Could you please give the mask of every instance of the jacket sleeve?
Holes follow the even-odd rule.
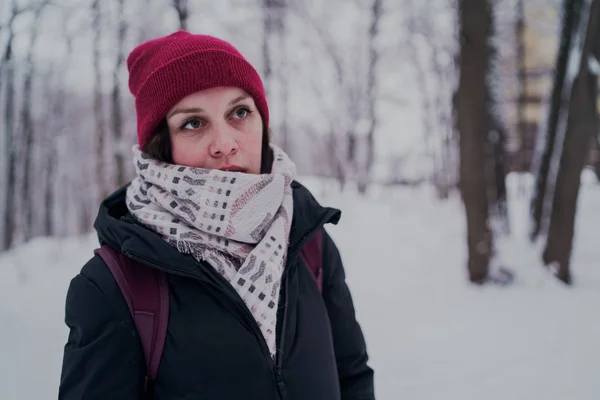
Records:
[[[59,394],[59,400],[139,399],[142,391],[145,367],[141,345],[124,299],[108,268],[99,257],[95,256],[71,282],[66,298],[65,321],[70,330],[64,352]]]
[[[345,280],[345,273],[339,251],[330,236],[323,229],[323,242],[324,280],[323,295],[331,324],[338,371],[340,382],[342,400],[374,400],[374,371],[367,365],[368,357],[364,336],[355,316],[355,311],[351,294]]]

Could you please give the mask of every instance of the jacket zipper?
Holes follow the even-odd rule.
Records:
[[[153,267],[164,272],[194,279],[209,284],[216,289],[221,291],[243,310],[243,312],[253,328],[255,334],[258,338],[265,356],[271,365],[274,373],[278,389],[280,396],[283,400],[287,399],[287,394],[282,369],[283,353],[285,342],[285,333],[287,322],[288,292],[288,281],[287,277],[289,268],[284,268],[282,276],[282,286],[284,297],[284,306],[282,312],[282,321],[279,344],[276,349],[275,360],[272,359],[266,342],[255,319],[246,305],[230,283],[216,271],[208,267],[206,272],[216,279],[220,280],[223,285],[231,289],[232,293],[228,293],[221,287],[215,283],[202,281],[198,277],[183,271],[173,268],[167,268],[162,265],[146,259],[130,251],[123,253],[128,257]],[[334,212],[328,212],[315,227],[311,229],[307,235],[303,236],[290,257],[288,264],[291,265],[296,261],[300,254],[300,250],[303,246],[316,231],[326,223]]]
[[[283,400],[287,400],[287,391],[285,387],[285,381],[282,372],[283,353],[285,344],[285,332],[287,325],[288,290],[288,279],[283,278],[282,276],[284,296],[284,307],[282,313],[282,321],[279,346],[277,346],[274,370],[280,395]],[[319,224],[314,227],[304,236],[302,238],[291,255],[289,265],[293,265],[297,260],[300,255],[300,250],[316,232],[319,229],[328,221],[335,212],[336,211],[329,211],[319,222]],[[286,273],[289,269],[284,269],[284,277]]]
[[[258,337],[264,356],[270,364],[274,375],[276,385],[279,393],[282,400],[286,400],[287,398],[281,365],[284,341],[285,325],[287,318],[287,269],[285,269],[282,278],[282,285],[285,298],[284,307],[282,313],[282,322],[280,343],[276,350],[275,361],[271,356],[267,344],[257,323],[250,311],[239,295],[228,281],[215,271],[208,272],[215,278],[221,279],[222,283],[232,289],[235,294],[229,294],[221,287],[215,283],[202,281],[221,291],[238,305],[246,316],[254,330],[254,334]],[[148,260],[128,250],[125,255],[133,259],[151,266],[166,273],[173,273],[177,275],[200,280],[198,277],[176,269],[166,268],[162,265]]]

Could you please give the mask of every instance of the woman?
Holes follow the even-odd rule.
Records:
[[[338,249],[322,227],[325,223],[338,221],[340,211],[321,207],[304,187],[294,181],[295,166],[283,151],[269,142],[268,128],[269,114],[263,85],[255,69],[229,44],[217,38],[180,31],[139,45],[128,57],[129,87],[135,98],[139,141],[133,152],[137,175],[128,187],[120,189],[102,203],[95,225],[101,243],[167,273],[170,307],[166,338],[152,395],[160,399],[328,399],[374,399],[373,372],[367,365],[367,354],[363,335],[357,322]],[[63,399],[137,399],[145,396],[145,365],[141,341],[121,291],[103,259],[96,255],[71,282],[66,301],[66,322],[71,331],[65,347],[59,397]],[[321,293],[299,253],[301,246],[317,232],[322,231],[323,288]]]

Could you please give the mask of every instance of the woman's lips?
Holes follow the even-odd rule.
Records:
[[[245,172],[246,170],[245,168],[235,165],[227,165],[221,168],[220,169],[220,170],[230,172]]]

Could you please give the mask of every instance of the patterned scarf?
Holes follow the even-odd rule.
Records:
[[[282,274],[286,259],[293,211],[293,203],[291,183],[296,173],[295,165],[280,148],[273,146],[274,160],[271,174],[251,174],[180,166],[156,161],[141,151],[136,144],[134,148],[134,162],[137,175],[127,190],[127,207],[136,219],[159,234],[171,245],[183,253],[190,254],[198,261],[206,261],[231,284],[246,304],[259,326],[272,356],[276,350],[275,335],[278,300]]]

